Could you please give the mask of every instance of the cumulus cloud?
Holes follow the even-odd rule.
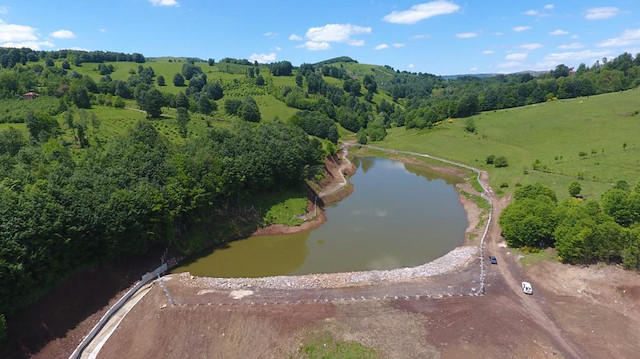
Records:
[[[485,55],[489,55],[494,53],[494,51],[490,50],[486,50],[482,51],[482,54]]]
[[[366,27],[348,24],[328,24],[320,27],[313,27],[308,29],[306,36],[311,42],[318,43],[329,43],[333,42],[342,43],[346,43],[353,46],[364,46],[364,40],[353,39],[353,35],[370,34],[372,31],[371,27]]]
[[[383,43],[384,44],[380,44],[374,47],[374,50],[379,50],[388,49],[389,47],[388,45]]]
[[[303,39],[302,37],[296,34],[292,34],[289,36],[289,40],[294,41],[302,41]]]
[[[38,40],[37,29],[29,26],[12,24],[8,24],[0,23],[0,43],[5,42],[15,42],[34,41]]]
[[[455,36],[459,38],[474,38],[478,36],[478,33],[474,32],[467,32],[463,33],[457,33]]]
[[[585,13],[585,19],[590,20],[595,20],[606,19],[611,18],[616,16],[620,13],[620,9],[616,7],[599,7],[595,8],[589,8]]]
[[[426,34],[420,34],[412,36],[413,39],[419,39],[430,38],[430,35]]]
[[[505,60],[516,61],[521,61],[526,59],[528,55],[527,53],[510,53],[512,54],[508,54],[505,56]]]
[[[540,15],[540,12],[535,10],[529,10],[525,12],[525,15],[532,16],[536,16]]]
[[[312,51],[326,50],[330,49],[330,44],[327,42],[322,42],[308,41],[303,44],[295,47],[301,48],[305,48]]]
[[[415,65],[413,64],[408,64],[407,68],[408,67],[410,69],[414,69],[415,67]]]
[[[523,44],[516,46],[516,48],[521,49],[527,50],[528,51],[532,51],[540,48],[544,46],[543,45],[538,43],[525,43],[527,44]]]
[[[569,34],[569,32],[561,29],[557,29],[549,33],[550,35],[557,36],[565,35]]]
[[[623,32],[619,37],[608,39],[596,45],[599,47],[615,47],[626,46],[635,44],[640,43],[640,29],[628,29]]]
[[[71,39],[76,37],[76,36],[72,31],[68,30],[60,29],[62,30],[53,31],[55,32],[50,33],[50,36],[55,38],[62,39]]]
[[[277,37],[278,35],[277,33],[271,32],[267,32],[263,34],[264,37],[273,38]]]
[[[538,68],[550,68],[557,65],[564,63],[570,63],[568,64],[591,60],[595,61],[596,60],[609,55],[609,51],[602,51],[584,50],[582,51],[573,51],[557,53],[552,53],[545,56],[542,61],[535,66]]]
[[[179,3],[175,0],[149,0],[152,5],[155,6],[179,6]]]
[[[454,13],[460,9],[460,6],[450,1],[437,0],[432,2],[422,3],[412,6],[409,10],[399,11],[394,11],[386,15],[383,19],[384,21],[397,24],[413,24],[426,19],[436,16]]]
[[[401,48],[407,46],[403,43],[394,43],[390,46],[393,46],[395,48]]]
[[[550,10],[554,9],[554,5],[552,4],[548,4],[544,6],[544,9]]]
[[[585,47],[585,45],[581,43],[574,42],[574,43],[560,45],[556,48],[563,50],[567,50],[580,49]]]
[[[275,61],[277,57],[276,53],[272,53],[266,54],[262,53],[260,54],[254,53],[248,58],[253,62],[257,61],[259,63],[270,63]]]
[[[40,51],[45,47],[50,48],[55,47],[53,43],[49,41],[31,41],[13,42],[8,42],[0,43],[0,47],[17,48],[29,48],[36,51]]]
[[[526,31],[531,29],[531,27],[529,26],[517,26],[513,28],[513,31],[517,32],[521,32]]]

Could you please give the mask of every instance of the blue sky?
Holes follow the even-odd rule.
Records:
[[[595,60],[615,56],[625,51],[635,54],[640,52],[640,0],[606,1],[461,0],[415,1],[362,1],[352,0],[306,1],[230,1],[168,0],[0,0],[0,46],[23,46],[44,50],[69,48],[131,52],[140,52],[147,56],[189,56],[219,59],[223,57],[249,58],[261,62],[288,60],[297,65],[345,55],[364,63],[389,65],[397,69],[438,74],[513,72],[524,70],[548,70],[561,62],[574,67],[583,62],[591,65]]]

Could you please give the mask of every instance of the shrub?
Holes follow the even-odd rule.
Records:
[[[579,182],[573,181],[575,182],[570,183],[568,189],[570,196],[575,197],[579,195],[581,191],[581,186]]]
[[[506,167],[508,166],[508,162],[506,157],[502,156],[495,158],[494,163],[495,167],[498,168]]]
[[[508,188],[509,186],[509,184],[505,182],[504,182],[500,184],[500,188]]]
[[[491,154],[492,155],[487,156],[486,160],[486,164],[493,164],[495,160],[495,155]]]

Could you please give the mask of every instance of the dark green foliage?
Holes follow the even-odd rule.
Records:
[[[202,69],[192,63],[187,62],[183,65],[182,69],[182,73],[187,80],[190,80],[195,76],[202,74]]]
[[[185,79],[183,75],[179,73],[176,73],[173,78],[173,82],[174,86],[179,87],[181,87],[185,85]]]
[[[228,114],[234,115],[238,115],[239,110],[242,105],[242,101],[237,99],[227,99],[224,106],[225,108],[225,112]]]
[[[249,122],[260,122],[260,114],[259,109],[257,104],[253,98],[247,95],[242,102],[242,104],[238,110],[238,115],[242,119]]]
[[[38,114],[31,112],[27,115],[26,122],[27,128],[32,139],[37,141],[44,142],[50,138],[57,135],[60,131],[60,127],[58,121],[50,116],[42,114]]]
[[[265,81],[263,77],[261,76],[263,75],[259,75],[257,76],[255,81],[256,85],[261,86],[263,86],[265,83]]]
[[[6,338],[6,320],[4,316],[4,314],[0,313],[0,343],[4,342],[4,341]]]
[[[459,103],[458,102],[457,115],[459,117],[467,117],[477,113],[479,107],[478,104],[478,98],[476,94],[468,94],[463,96]]]
[[[385,128],[383,124],[379,122],[376,121],[369,124],[366,130],[366,132],[371,141],[380,141],[384,139],[385,136],[386,138],[387,133]]]
[[[148,118],[159,118],[162,112],[161,107],[165,105],[164,97],[161,92],[154,88],[148,90],[143,90],[136,96],[136,100],[141,109],[146,112]]]
[[[158,86],[162,86],[161,87],[166,85],[165,80],[165,78],[161,75],[157,77],[157,82]]]
[[[493,164],[495,160],[496,155],[490,154],[492,155],[487,156],[486,160],[486,164]]]
[[[281,61],[279,62],[275,62],[269,65],[270,70],[273,75],[276,76],[290,76],[292,73],[293,67],[290,61]]]
[[[499,221],[504,236],[510,246],[519,247],[527,246],[531,247],[549,245],[553,239],[553,235],[557,222],[557,214],[556,203],[545,196],[540,196],[534,199],[525,198],[515,201],[504,210]]]
[[[292,117],[292,123],[302,128],[307,134],[330,140],[334,144],[338,142],[339,137],[335,123],[323,113],[318,111],[301,111]]]
[[[0,131],[0,156],[3,155],[15,156],[19,151],[23,147],[27,144],[22,134],[22,132],[12,127],[8,127],[10,128]]]
[[[215,65],[215,60],[211,58],[209,60],[208,58],[208,62],[207,60],[209,66],[211,66]]]
[[[356,138],[359,144],[367,144],[368,140],[366,132],[363,128],[356,133]]]
[[[203,114],[210,114],[212,111],[217,110],[217,104],[206,97],[204,96],[200,96],[197,102],[197,106],[198,112],[202,113]]]
[[[377,91],[377,83],[372,75],[366,74],[363,79],[363,84],[369,93],[376,93]]]
[[[515,191],[514,196],[514,200],[517,201],[528,198],[529,199],[536,199],[541,196],[546,197],[553,201],[554,203],[558,203],[557,197],[554,191],[540,183],[536,183],[532,185],[527,185],[519,188]]]
[[[91,107],[89,91],[85,86],[79,85],[73,85],[69,91],[69,97],[73,103],[79,108],[84,108],[86,109]]]
[[[465,121],[465,129],[466,131],[471,133],[475,133],[477,130],[475,123],[475,121],[471,118],[470,118]]]
[[[174,106],[172,107],[179,108],[184,108],[189,109],[189,98],[182,92],[178,92],[175,97],[174,102]]]
[[[187,136],[187,123],[188,123],[190,119],[189,114],[187,109],[183,107],[181,107],[177,109],[177,119],[176,119],[178,126],[178,130],[182,138],[186,138]]]
[[[62,62],[61,67],[66,70],[70,70],[71,68],[69,62],[65,60],[65,61]]]
[[[338,67],[334,66],[323,66],[321,71],[323,76],[327,76],[340,79],[348,79],[349,77],[345,69],[343,68]],[[371,75],[366,75],[369,76]]]
[[[343,89],[343,90],[357,96],[361,94],[361,86],[360,82],[356,79],[349,79],[345,81],[344,80]]]
[[[224,92],[222,86],[217,82],[209,82],[202,88],[202,92],[207,95],[209,99],[214,100],[218,100],[223,98],[224,96]]]
[[[122,97],[117,97],[115,101],[114,102],[114,107],[119,108],[121,109],[125,107],[125,102]]]
[[[494,161],[494,166],[497,168],[507,167],[508,166],[508,162],[506,157],[502,156],[498,156],[500,157],[496,157]]]
[[[579,195],[581,191],[581,186],[579,182],[573,181],[575,182],[570,183],[568,189],[569,195],[573,197],[575,197]]]

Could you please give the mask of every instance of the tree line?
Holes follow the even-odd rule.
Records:
[[[555,246],[559,258],[562,262],[574,264],[589,264],[598,262],[613,263],[620,263],[627,269],[640,270],[640,183],[633,189],[624,181],[619,181],[615,186],[603,194],[600,201],[592,200],[585,201],[576,197],[580,191],[579,184],[573,183],[568,187],[571,197],[559,203],[555,192],[539,183],[522,187],[515,191],[514,200],[504,211],[499,220],[505,238],[511,247],[540,247]]]
[[[299,127],[279,122],[255,124],[239,121],[229,130],[212,128],[199,138],[188,139],[182,146],[173,145],[157,131],[148,120],[138,122],[127,134],[100,146],[89,147],[78,157],[56,137],[59,127],[56,120],[45,118],[29,124],[29,138],[25,138],[20,131],[11,128],[0,131],[0,268],[0,313],[9,314],[43,294],[36,288],[46,288],[86,264],[144,252],[153,245],[174,243],[180,248],[190,248],[183,235],[196,220],[218,212],[222,217],[239,202],[263,192],[299,186],[306,177],[309,167],[321,163],[324,154],[321,141],[311,138]]]

